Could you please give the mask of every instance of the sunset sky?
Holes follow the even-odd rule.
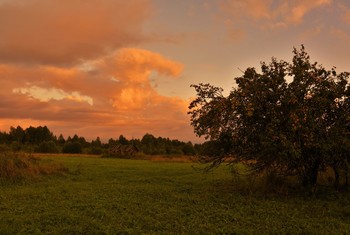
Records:
[[[273,56],[290,62],[293,48],[304,44],[313,61],[317,61],[327,68],[336,66],[338,71],[350,71],[350,1],[340,0],[161,0],[0,0],[0,131],[9,131],[10,126],[46,126],[57,135],[61,134],[65,137],[77,134],[90,140],[99,137],[103,140],[118,138],[121,133],[128,138],[140,138],[146,133],[186,141],[201,142],[195,137],[187,115],[188,105],[195,95],[190,85],[202,82],[222,87],[228,92],[234,85],[234,77],[240,76],[247,67],[259,67],[261,61],[269,61]]]

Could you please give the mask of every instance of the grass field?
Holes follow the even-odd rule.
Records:
[[[239,189],[237,181],[233,179],[227,167],[221,167],[208,173],[193,169],[202,167],[193,163],[178,163],[137,160],[106,159],[93,157],[53,156],[40,156],[46,161],[62,164],[70,170],[66,174],[46,176],[1,186],[0,195],[0,234],[221,234],[225,233],[250,234],[278,233],[303,234],[344,234],[350,232],[350,195],[336,193],[313,197],[297,195],[292,196],[268,195]]]

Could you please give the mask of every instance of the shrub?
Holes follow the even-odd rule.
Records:
[[[42,153],[58,153],[59,151],[59,150],[56,144],[54,143],[56,142],[50,141],[45,141],[41,143],[40,143],[38,147],[35,150],[35,152]]]
[[[100,147],[96,147],[94,146],[90,148],[88,152],[90,154],[99,155],[103,153],[103,149]]]
[[[22,150],[23,145],[20,143],[16,141],[13,141],[11,144],[11,150],[15,152],[18,152]]]
[[[68,153],[77,154],[82,153],[82,147],[80,143],[76,142],[69,142],[65,143],[62,149],[62,153]]]

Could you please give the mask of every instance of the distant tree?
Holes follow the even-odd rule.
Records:
[[[57,140],[58,144],[62,146],[66,141],[65,140],[62,134],[60,134]]]
[[[97,147],[101,147],[102,145],[102,143],[99,137],[97,137],[95,141],[94,139],[91,143],[92,146]]]
[[[124,145],[128,145],[129,143],[129,141],[122,135],[120,135],[118,140],[119,144]]]
[[[44,141],[39,144],[37,148],[35,148],[35,152],[42,153],[58,153],[59,151],[59,150],[55,142],[53,141]]]
[[[0,144],[4,144],[8,142],[8,134],[5,132],[1,132],[0,130]]]
[[[129,144],[139,147],[141,146],[141,140],[136,138],[132,138],[129,142],[131,143]]]
[[[76,134],[75,133],[71,140],[73,142],[79,142],[79,136]]]
[[[157,146],[156,148],[157,143],[157,139],[152,135],[147,133],[148,134],[145,134],[141,140],[142,148],[143,152],[146,154],[157,154]]]
[[[82,153],[82,147],[80,143],[78,142],[66,142],[63,147],[62,149],[62,153],[68,153],[77,154]]]
[[[16,127],[18,128],[15,128],[11,126],[10,128],[9,137],[11,141],[15,141],[21,144],[23,144],[25,141],[25,132],[22,127],[18,126]]]
[[[79,143],[82,148],[84,148],[89,147],[90,143],[88,143],[84,137],[80,137],[76,134],[75,133],[73,137],[68,136],[67,140],[65,141],[68,142],[75,143]]]
[[[68,136],[66,140],[66,142],[73,142],[73,141],[72,137]]]
[[[190,156],[194,156],[196,153],[196,151],[192,143],[191,142],[187,142],[189,143],[184,144],[182,148],[182,151],[184,155]]]
[[[79,137],[78,141],[81,145],[83,148],[88,148],[90,145],[90,143],[86,141],[87,140],[83,137]]]
[[[113,146],[117,144],[118,142],[118,141],[112,138],[111,137],[108,141],[107,147]]]
[[[91,143],[89,153],[98,155],[103,153],[102,144],[102,143],[99,137],[97,137],[96,140],[92,140]]]
[[[47,126],[41,127],[43,126],[35,127],[30,126],[30,127],[25,130],[25,142],[27,143],[34,144],[38,144],[45,141],[55,141],[53,133],[49,130]]]
[[[230,161],[245,161],[257,172],[265,170],[276,172],[283,175],[298,175],[304,186],[314,186],[317,182],[317,178],[319,171],[327,166],[332,166],[336,163],[347,169],[349,154],[349,127],[349,73],[337,73],[334,68],[329,71],[317,63],[312,63],[303,46],[300,50],[294,49],[294,55],[292,63],[277,61],[274,57],[270,64],[261,63],[261,74],[253,68],[249,68],[245,71],[243,76],[235,78],[237,86],[225,97],[222,89],[208,84],[193,85],[197,93],[197,97],[189,106],[192,125],[197,136],[204,136],[209,139],[208,152],[214,164],[219,164],[229,157],[234,156]]]

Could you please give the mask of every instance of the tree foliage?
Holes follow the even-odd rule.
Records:
[[[107,143],[103,143],[99,137],[88,143],[85,138],[76,134],[72,136],[74,137],[68,136],[66,140],[61,133],[58,138],[45,126],[32,127],[32,126],[25,129],[19,126],[15,127],[10,127],[9,133],[3,132],[0,131],[0,150],[8,150],[29,152],[48,153],[58,153],[56,152],[69,153],[102,154],[109,149],[110,146],[121,145],[128,147],[132,146],[136,147],[144,153],[152,155],[181,155],[192,156],[196,154],[196,150],[191,142],[184,142],[177,140],[171,140],[168,138],[156,137],[150,134],[145,134],[142,139],[134,139],[129,140],[121,134],[117,139],[110,138]]]
[[[65,143],[62,149],[62,153],[67,153],[78,154],[82,153],[82,145],[78,142],[68,142],[66,143]]]
[[[261,62],[261,73],[254,68],[248,68],[242,76],[234,78],[237,86],[232,89],[229,95],[225,97],[222,89],[208,84],[192,85],[197,93],[197,97],[189,106],[192,125],[196,134],[210,140],[207,153],[215,164],[219,164],[229,157],[233,161],[245,161],[256,171],[271,170],[284,175],[298,175],[303,185],[316,185],[318,172],[330,165],[336,172],[339,167],[347,168],[349,157],[350,96],[349,87],[349,72],[337,73],[334,67],[329,71],[316,62],[311,64],[310,59],[303,45],[300,49],[293,49],[293,62],[279,61],[273,57],[270,63]]]
[[[190,142],[185,143],[178,140],[171,140],[168,138],[156,137],[151,134],[146,134],[144,135],[139,144],[140,149],[146,154],[155,155],[184,155],[191,156],[195,155],[195,150],[193,144]]]
[[[42,153],[59,153],[59,150],[55,142],[53,141],[43,141],[45,142],[41,142],[38,146],[38,147],[34,149],[35,152]]]

